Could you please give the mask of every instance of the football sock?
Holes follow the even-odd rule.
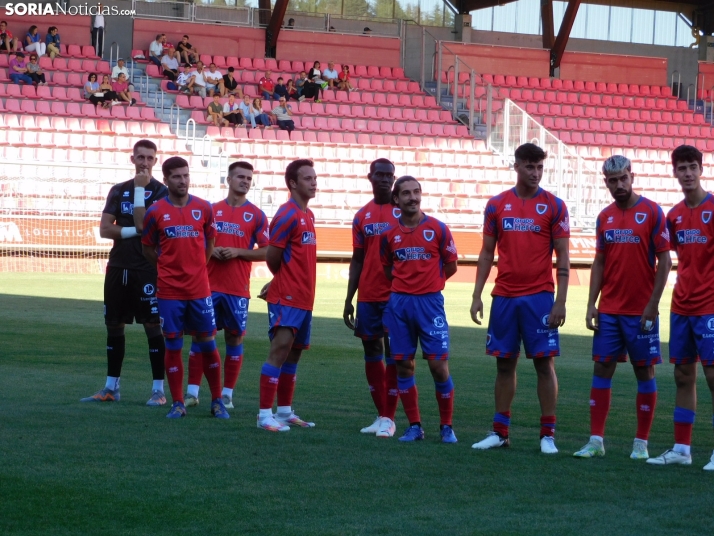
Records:
[[[232,391],[235,387],[240,373],[243,359],[243,344],[234,346],[232,345],[226,345],[226,352],[224,364],[224,371],[223,394],[228,394],[232,396]],[[230,393],[226,393],[226,389],[230,390]]]
[[[106,348],[107,354],[107,376],[116,378],[120,377],[122,365],[125,353],[125,335],[119,336],[107,336],[107,344]]]
[[[364,355],[365,365],[365,371],[370,393],[379,416],[383,416],[385,409],[386,387],[385,368],[382,355],[371,357]]]
[[[297,363],[285,363],[281,366],[277,390],[277,406],[290,407],[292,404],[294,394],[296,378]]]
[[[267,363],[264,363],[261,370],[260,383],[259,405],[261,413],[265,410],[272,412],[272,409],[278,387],[280,373],[280,369]]]
[[[397,377],[399,393],[404,410],[410,425],[419,424],[420,422],[420,413],[418,403],[418,391],[415,382],[415,376],[405,378]]]
[[[509,431],[511,412],[507,411],[508,412],[499,412],[495,413],[493,420],[493,431],[503,438],[508,437]]]
[[[174,402],[178,401],[184,403],[183,390],[183,375],[184,371],[182,355],[183,338],[166,339],[166,346],[164,364],[165,362],[166,375],[172,399]]]
[[[398,386],[396,365],[393,359],[387,356],[386,361],[386,395],[383,416],[389,418],[394,422],[399,399],[399,391]]]
[[[152,385],[152,390],[157,390],[163,392],[164,390],[164,380],[162,379],[160,380],[153,380]]]
[[[214,400],[221,397],[221,361],[219,352],[218,352],[215,340],[200,342],[198,344],[200,348],[202,356],[203,372],[207,380],[211,394],[211,399]]]
[[[454,386],[451,375],[445,382],[435,382],[436,396],[438,404],[440,417],[440,425],[452,425],[454,397]]]
[[[686,455],[690,455],[690,450],[692,431],[696,413],[694,411],[679,407],[675,407],[674,414],[674,430],[675,444],[673,448],[675,451]]]
[[[553,437],[555,429],[556,421],[556,415],[551,415],[549,416],[541,416],[540,421],[541,428],[540,429],[540,437]]]
[[[638,391],[636,399],[637,415],[637,427],[636,438],[647,441],[649,436],[654,416],[657,399],[657,390],[656,379],[644,381],[638,381]]]
[[[187,393],[195,397],[198,397],[199,389],[203,373],[203,365],[201,353],[201,349],[198,342],[193,341],[191,345],[188,361],[188,382]]]
[[[115,391],[119,389],[120,379],[119,377],[107,376],[106,382],[105,384],[105,388],[110,390]]]
[[[611,401],[611,389],[612,379],[604,378],[593,376],[590,397],[590,420],[591,436],[595,436],[604,437],[605,426],[609,412]]]
[[[162,335],[158,335],[148,338],[149,356],[152,372],[152,379],[155,380],[164,380],[164,368],[163,357],[165,353],[165,343]]]

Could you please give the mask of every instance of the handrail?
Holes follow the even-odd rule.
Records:
[[[671,89],[673,96],[674,94],[674,79],[675,73],[678,77],[677,82],[677,92],[676,96],[678,99],[681,92],[681,73],[677,70],[676,70],[672,72],[670,79],[670,91]]]
[[[110,53],[109,62],[111,66],[115,60],[117,62],[120,57],[120,51],[119,44],[115,41],[110,45],[109,50]],[[115,44],[116,46],[116,58],[114,58],[114,54]]]
[[[171,104],[170,110],[169,121],[169,125],[173,125],[174,109],[177,113],[176,128],[175,134],[178,138],[180,129],[179,130],[180,113],[181,109],[179,105],[175,102]]]
[[[696,104],[696,85],[692,83],[690,83],[687,88],[687,92],[686,97],[687,106],[689,106],[689,102],[691,100],[689,99],[690,93],[690,89],[694,88],[694,92],[695,102]]]
[[[191,143],[191,150],[194,150],[195,146],[196,136],[196,123],[193,118],[189,118],[186,122],[184,139],[187,149],[189,144],[189,127],[191,126],[193,127],[192,131],[192,135],[190,139]],[[178,137],[178,130],[177,135]]]

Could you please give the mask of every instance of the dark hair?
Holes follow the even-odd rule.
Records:
[[[245,169],[247,170],[254,171],[254,167],[249,163],[245,161],[238,161],[231,164],[230,165],[228,169],[228,174],[230,175],[233,170],[237,168]]]
[[[231,67],[228,67],[227,71],[231,73],[233,73],[235,70],[233,66],[229,66]]]
[[[157,34],[155,40],[157,40],[161,37],[162,37],[163,34]]]
[[[285,181],[289,190],[290,188],[289,183],[291,180],[297,182],[298,178],[298,173],[299,169],[306,166],[314,168],[314,164],[313,160],[309,159],[298,159],[293,161],[286,167],[285,176]]]
[[[134,144],[133,148],[133,152],[135,155],[138,148],[143,148],[157,152],[157,147],[155,143],[147,139],[141,139]]]
[[[315,66],[316,65],[320,64],[319,60],[316,60],[313,65],[313,69]]]
[[[680,145],[673,150],[671,154],[671,159],[673,167],[676,167],[679,162],[691,162],[696,161],[702,168],[703,155],[697,148],[689,145]]]
[[[55,26],[50,26],[47,31],[48,35],[49,34],[53,31],[57,29]]]
[[[88,77],[88,80],[92,80],[90,79],[94,76],[98,81],[98,73],[90,73]]]
[[[183,35],[183,38],[189,39],[189,36],[187,35]]]
[[[515,152],[515,158],[517,162],[524,162],[537,163],[547,159],[547,153],[540,147],[532,143],[525,143],[518,147]]]
[[[188,163],[185,159],[180,157],[174,156],[166,160],[162,165],[162,173],[165,178],[169,176],[173,170],[185,167],[189,167]]]
[[[0,24],[3,24],[7,25],[7,21],[3,20],[1,22],[0,20]]]
[[[389,160],[385,158],[379,158],[375,160],[370,164],[369,173],[372,174],[375,172],[376,165],[379,164],[386,164],[391,165],[394,170],[396,168],[395,167],[394,163]]]
[[[392,192],[391,197],[391,204],[395,206],[399,204],[394,200],[399,196],[401,190],[401,186],[404,182],[413,181],[418,183],[421,190],[421,186],[418,180],[412,176],[406,175],[398,178],[394,183]]]
[[[284,80],[283,79],[283,77],[278,77],[278,81]]]
[[[28,33],[32,34],[32,32],[38,28],[36,25],[32,25],[32,27],[31,25],[28,31]]]

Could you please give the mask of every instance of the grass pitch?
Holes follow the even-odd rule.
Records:
[[[546,457],[538,451],[539,414],[533,366],[523,357],[519,366],[519,385],[512,413],[512,448],[478,453],[469,447],[489,430],[493,411],[494,360],[484,355],[485,329],[474,326],[469,319],[471,284],[449,284],[445,293],[452,340],[451,368],[456,388],[454,427],[460,443],[442,446],[438,441],[438,415],[432,380],[423,361],[416,365],[425,441],[409,445],[358,433],[375,417],[364,376],[361,345],[340,319],[346,283],[319,283],[311,348],[299,366],[295,408],[300,415],[317,423],[317,428],[274,435],[255,428],[259,372],[268,350],[266,304],[252,300],[244,363],[228,422],[209,417],[207,384],[203,383],[201,404],[179,422],[164,419],[167,408],[146,408],[151,385],[146,339],[138,325],[127,328],[127,353],[122,376],[122,401],[117,404],[80,404],[78,400],[103,386],[106,372],[102,310],[102,277],[4,273],[0,279],[0,532],[6,534],[290,534],[711,534],[711,521],[705,510],[714,476],[701,471],[714,446],[708,390],[700,377],[700,410],[695,430],[692,467],[654,467],[628,459],[636,424],[634,401],[637,386],[629,365],[621,365],[613,384],[613,402],[607,430],[605,459],[579,460],[571,456],[589,437],[590,336],[584,326],[586,288],[571,288],[567,321],[561,332],[562,356],[556,363],[561,387],[556,435],[560,455]],[[671,447],[674,392],[671,364],[658,366],[659,401],[650,443],[651,456]],[[668,339],[669,292],[662,300],[662,336]],[[400,406],[397,415],[398,435],[407,424]]]

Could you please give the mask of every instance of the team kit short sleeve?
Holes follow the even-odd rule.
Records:
[[[373,200],[357,212],[352,224],[353,248],[364,250],[364,262],[358,286],[358,302],[383,302],[388,300],[391,292],[391,283],[386,276],[380,258],[380,241],[383,234],[397,226],[399,217],[401,214],[400,209],[389,204],[378,204]]]
[[[497,241],[498,269],[493,296],[515,297],[543,292],[554,292],[555,288],[552,272],[552,257],[555,239],[570,238],[569,217],[566,205],[561,199],[540,188],[532,199],[520,199],[513,188],[490,199],[486,205],[484,227],[484,235],[495,237]]]
[[[392,292],[417,295],[439,292],[444,289],[446,279],[443,266],[457,260],[457,251],[450,231],[446,225],[440,221],[426,215],[415,229],[407,229],[398,225],[387,232],[382,238],[380,252],[382,266],[392,266]]]
[[[641,315],[650,299],[654,286],[656,263],[656,254],[670,250],[670,238],[663,211],[657,204],[641,196],[634,206],[626,210],[622,210],[613,202],[598,215],[596,226],[596,251],[605,257],[602,287],[598,310],[602,313],[613,315]]]
[[[130,238],[115,240],[109,255],[108,267],[136,270],[144,270],[155,272],[154,268],[143,256],[140,236]],[[114,215],[116,225],[123,227],[134,227],[133,211],[134,193],[134,179],[115,185],[110,190],[102,213]],[[148,207],[167,196],[168,191],[165,185],[153,178],[145,188],[145,206]]]
[[[690,316],[714,315],[714,217],[714,196],[708,194],[704,200],[697,208],[689,209],[683,200],[669,211],[667,217],[667,224],[671,240],[671,249],[676,252],[678,260],[677,278],[673,294],[671,311],[676,314]]]
[[[215,231],[212,206],[209,202],[190,195],[185,207],[176,207],[165,198],[151,206],[145,214],[142,244],[157,249],[158,263],[157,298],[167,300],[192,300],[211,296],[205,257],[207,241],[215,237]]]
[[[246,249],[251,250],[256,244],[259,248],[267,247],[269,241],[268,222],[266,217],[262,210],[248,201],[238,207],[232,207],[224,200],[213,205],[213,214],[216,233],[215,246]],[[207,267],[211,290],[235,296],[250,298],[250,278],[251,262],[237,258],[226,261],[219,260],[211,257]]]
[[[313,213],[308,209],[303,211],[292,198],[279,208],[271,222],[269,233],[269,245],[283,249],[281,268],[274,276],[268,291],[267,302],[274,304],[280,304],[294,308],[312,311],[314,303],[316,282],[316,238]]]

